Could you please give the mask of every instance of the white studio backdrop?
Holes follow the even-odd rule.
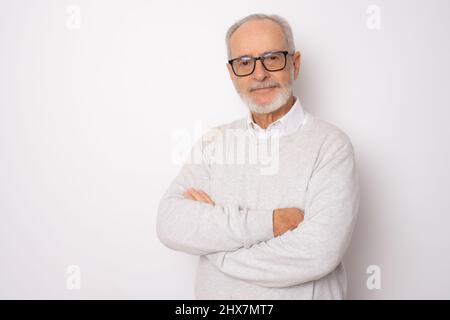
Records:
[[[351,299],[450,298],[450,176],[449,172],[450,102],[450,0],[380,1],[347,0],[343,1],[116,1],[0,1],[0,298],[88,298],[190,299],[194,297],[193,287],[197,258],[165,248],[156,237],[155,224],[158,202],[182,165],[173,159],[178,137],[183,136],[192,140],[211,127],[245,116],[248,112],[233,89],[226,70],[225,32],[234,21],[250,13],[275,13],[284,16],[292,25],[297,47],[302,53],[301,75],[294,89],[306,110],[338,126],[350,136],[355,148],[362,188],[361,210],[351,245],[345,259]],[[376,272],[379,282],[374,288],[371,278]]]

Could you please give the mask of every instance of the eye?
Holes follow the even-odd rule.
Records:
[[[244,57],[246,58],[242,58],[238,60],[239,65],[244,66],[246,66],[250,64],[251,60],[250,58]]]
[[[276,60],[278,60],[280,57],[278,55],[273,54],[268,56],[265,58],[273,61]]]

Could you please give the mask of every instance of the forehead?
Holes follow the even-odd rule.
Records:
[[[265,52],[275,50],[287,50],[286,43],[282,29],[278,24],[270,20],[265,19],[263,20],[255,20],[246,22],[235,31],[230,39],[230,46],[232,57],[236,57],[244,55],[259,55]]]

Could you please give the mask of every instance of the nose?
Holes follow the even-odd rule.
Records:
[[[261,60],[256,60],[255,65],[255,69],[253,73],[253,78],[258,81],[263,81],[269,76],[268,72],[264,67]]]

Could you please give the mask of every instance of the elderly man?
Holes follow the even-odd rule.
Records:
[[[226,36],[229,60],[227,66],[230,77],[238,93],[250,110],[247,117],[217,127],[204,135],[192,149],[192,154],[199,155],[194,163],[186,163],[163,197],[158,208],[157,233],[160,240],[169,248],[200,256],[196,275],[195,292],[197,299],[344,299],[346,294],[346,276],[342,260],[350,240],[359,204],[359,190],[352,144],[347,135],[337,127],[317,118],[302,108],[298,97],[294,96],[292,86],[299,74],[300,53],[295,51],[293,36],[289,25],[281,16],[257,14],[248,16],[231,26]],[[270,141],[270,169],[251,155],[243,161],[236,161],[245,150],[266,150]],[[245,141],[226,149],[235,138],[247,134]],[[239,132],[233,136],[227,132]]]

